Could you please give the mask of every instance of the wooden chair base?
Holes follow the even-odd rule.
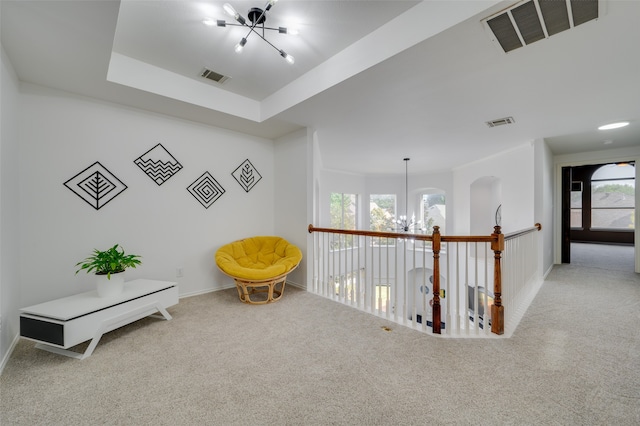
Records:
[[[264,304],[273,302],[279,300],[284,292],[286,278],[286,274],[268,280],[258,281],[248,281],[235,278],[235,281],[240,300],[245,303],[252,304]],[[251,299],[251,295],[259,294],[266,293],[266,300]]]

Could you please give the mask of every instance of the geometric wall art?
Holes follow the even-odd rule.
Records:
[[[178,172],[183,167],[160,143],[136,159],[134,163],[152,179],[157,185],[161,185]]]
[[[209,172],[205,172],[186,189],[207,209],[225,193],[224,188],[213,178]]]
[[[97,161],[91,165],[64,183],[64,185],[97,210],[102,207],[126,189],[128,187]]]
[[[244,190],[248,192],[260,181],[262,177],[249,160],[247,158],[232,174],[232,175]]]

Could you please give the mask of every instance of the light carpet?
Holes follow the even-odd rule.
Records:
[[[634,270],[634,247],[626,245],[608,245],[589,243],[571,243],[570,250],[570,263],[573,265],[613,270],[626,271],[630,272]]]
[[[105,335],[92,356],[81,361],[35,349],[32,342],[20,340],[0,379],[0,423],[4,425],[531,425],[640,425],[640,278],[635,273],[564,265],[556,265],[511,339],[441,339],[407,328],[289,286],[280,302],[255,307],[240,302],[234,289],[184,299],[170,310],[172,321],[147,318]]]

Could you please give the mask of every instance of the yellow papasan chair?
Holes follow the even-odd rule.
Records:
[[[238,292],[240,301],[251,304],[263,304],[279,300],[284,291],[286,276],[298,266],[302,258],[302,253],[299,248],[283,238],[275,236],[256,236],[229,243],[219,248],[215,255],[215,260],[218,267],[222,272],[234,278]],[[262,297],[251,299],[251,296],[257,293],[266,293],[266,299]]]

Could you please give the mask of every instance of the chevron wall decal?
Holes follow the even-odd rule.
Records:
[[[133,162],[159,186],[164,183],[184,167],[159,143],[157,145],[137,158],[137,159]]]

